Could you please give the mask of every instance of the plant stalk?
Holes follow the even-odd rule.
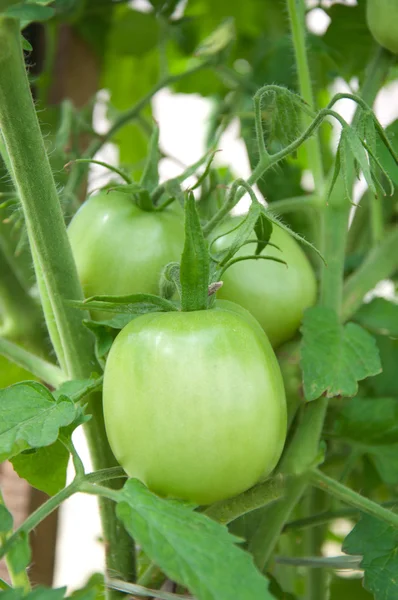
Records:
[[[12,170],[12,175],[22,205],[46,322],[62,370],[71,378],[85,378],[98,368],[94,353],[92,336],[82,323],[83,313],[64,300],[84,300],[77,274],[49,161],[45,149],[27,78],[20,38],[19,21],[0,16],[0,125]],[[127,533],[116,518],[113,505],[105,501],[102,506],[101,515],[107,547],[107,565],[109,570],[121,573],[129,580],[134,576],[134,549]],[[94,467],[101,468],[116,466],[116,461],[107,442],[100,396],[94,393],[88,403],[88,411],[93,417],[85,426]]]
[[[300,93],[302,97],[311,109],[315,109],[313,92],[306,48],[306,44],[305,35],[306,31],[305,20],[305,9],[303,0],[287,0],[287,5],[291,27],[291,31],[295,54],[296,66],[298,74]],[[324,182],[324,178],[320,140],[318,133],[307,141],[307,159],[312,171],[314,179],[315,189],[319,194],[323,194]],[[308,115],[303,115],[304,126],[308,126],[311,120]]]

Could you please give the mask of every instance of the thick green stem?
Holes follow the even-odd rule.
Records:
[[[324,474],[316,468],[311,473],[310,480],[313,485],[337,498],[341,501],[346,503],[354,507],[358,510],[366,513],[385,522],[389,525],[398,528],[398,514],[395,513],[385,508],[379,504],[363,496]]]
[[[307,103],[311,109],[314,109],[314,100],[305,42],[305,9],[303,0],[287,0],[287,4],[291,26],[291,30],[294,48],[301,96]],[[321,149],[319,135],[317,133],[307,141],[307,153],[308,161],[314,177],[315,190],[319,193],[323,193],[324,179]],[[308,126],[311,118],[304,114],[303,119],[305,125]]]
[[[4,338],[0,338],[0,354],[28,371],[46,383],[56,388],[68,379],[67,377],[59,367],[31,353],[20,346]]]
[[[46,322],[59,361],[66,374],[72,378],[85,378],[98,368],[95,359],[92,336],[82,323],[82,313],[64,300],[84,300],[67,235],[54,181],[31,95],[22,52],[18,20],[0,17],[0,124],[12,170],[15,185],[22,205]],[[133,546],[126,532],[115,516],[113,506],[105,501],[101,512],[107,549],[107,569],[121,573],[129,579],[134,576]],[[85,425],[94,468],[113,467],[116,462],[108,444],[106,436],[100,395],[94,393],[88,403],[88,410],[94,417]]]
[[[392,276],[398,269],[398,227],[388,233],[380,244],[371,249],[369,253],[358,269],[346,280],[343,290],[342,319],[345,321],[352,317],[361,305],[365,294],[374,288],[377,283],[382,280]]]
[[[249,550],[253,555],[256,564],[262,571],[266,567],[272,555],[285,524],[296,505],[300,500],[307,486],[307,476],[295,477],[287,482],[285,498],[266,508],[257,528],[255,533],[249,543]]]
[[[285,491],[285,482],[283,477],[278,476],[257,485],[243,493],[233,498],[215,503],[204,511],[204,514],[221,523],[227,524],[241,516],[256,509],[260,508],[282,497]]]

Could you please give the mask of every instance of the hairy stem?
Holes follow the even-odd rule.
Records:
[[[233,498],[215,503],[204,511],[204,514],[217,521],[224,524],[228,524],[239,517],[258,508],[260,508],[282,497],[285,490],[285,485],[284,478],[278,476],[257,485],[243,493]]]
[[[22,205],[47,327],[62,369],[71,378],[85,378],[98,368],[95,359],[92,336],[82,323],[83,313],[64,300],[84,300],[67,235],[62,212],[31,95],[21,47],[19,24],[17,20],[0,17],[0,124],[11,168],[11,173]],[[101,514],[107,546],[107,568],[123,573],[130,579],[134,574],[133,548],[126,532],[115,516],[113,506],[105,501]],[[116,462],[107,441],[100,397],[94,393],[88,403],[88,412],[94,417],[85,425],[91,454],[95,468],[113,467]]]
[[[301,96],[307,103],[311,109],[314,109],[314,100],[306,48],[305,31],[305,9],[303,0],[287,0],[287,4],[291,26],[291,30],[295,54],[297,71]],[[324,179],[321,149],[319,135],[317,134],[307,141],[307,156],[308,162],[313,173],[315,188],[318,193],[323,193]],[[304,124],[308,126],[310,119],[306,114],[303,117]]]
[[[310,480],[311,484],[332,495],[342,501],[354,507],[358,510],[366,513],[376,518],[385,522],[391,526],[398,528],[398,515],[377,503],[365,497],[326,475],[317,469],[311,471]]]

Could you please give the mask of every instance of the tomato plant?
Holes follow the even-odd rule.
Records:
[[[286,411],[283,385],[277,363],[271,347],[235,312],[220,308],[205,311],[158,313],[141,316],[124,328],[113,344],[106,366],[104,385],[104,411],[108,438],[116,457],[131,477],[137,477],[146,483],[150,489],[162,495],[181,498],[202,504],[208,504],[241,493],[273,470],[283,449],[286,426]]]
[[[316,282],[313,270],[306,256],[295,240],[276,225],[273,229],[270,241],[276,247],[268,246],[262,251],[264,255],[279,257],[286,262],[286,266],[272,261],[253,260],[245,262],[239,262],[231,266],[223,276],[223,287],[218,291],[218,296],[235,302],[249,310],[262,326],[273,346],[277,346],[293,337],[301,324],[304,311],[315,303],[316,297]],[[239,251],[238,256],[249,255],[256,244],[247,244]],[[228,243],[228,235],[218,239],[214,245],[219,248]],[[237,221],[232,220],[223,229],[233,228]]]
[[[397,3],[390,0],[354,2],[163,0],[118,3],[112,0],[0,0],[0,457],[11,464],[0,468],[0,588],[5,600],[119,599],[128,597],[211,600],[342,600],[348,598],[395,600],[398,596],[397,490],[398,230],[398,116],[394,97],[397,74]],[[77,578],[84,561],[84,507],[74,512],[82,515],[74,549],[65,560],[63,528],[57,542],[65,587],[50,588],[56,549],[37,526],[74,494],[97,496],[105,562],[82,588]],[[31,485],[51,496],[21,523],[7,479],[12,468]],[[89,467],[75,432],[80,427],[91,455]],[[341,576],[343,570],[355,571],[354,578]],[[75,471],[67,482],[68,462]]]
[[[179,259],[183,244],[183,221],[181,212],[176,204],[159,211],[145,211],[136,206],[128,195],[118,192],[104,192],[88,199],[77,212],[68,228],[68,232],[79,276],[86,296],[114,294],[119,295],[145,292],[154,294],[158,292],[160,273],[165,264]],[[108,315],[96,314],[97,319]]]

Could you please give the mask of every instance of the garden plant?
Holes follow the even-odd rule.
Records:
[[[398,267],[398,121],[373,111],[381,89],[397,104],[398,0],[319,1],[291,0],[150,0],[141,3],[118,0],[0,0],[0,454],[27,483],[47,494],[47,499],[19,525],[0,493],[0,558],[5,560],[9,578],[0,581],[3,600],[85,600],[135,598],[218,600],[398,600],[398,306],[396,294]],[[31,576],[31,542],[38,525],[77,492],[98,497],[106,567],[78,590],[45,586]],[[166,87],[172,93],[197,94],[211,104],[203,155],[193,164],[179,165],[179,175],[160,178],[162,160],[174,160],[162,146],[162,131],[153,116],[155,96]],[[247,179],[223,163],[222,149],[231,126],[237,128],[251,168]],[[76,428],[84,429],[94,469],[87,469],[73,442]],[[94,167],[110,175],[106,185],[86,187]],[[106,105],[107,129],[99,128],[95,115],[99,104]],[[111,142],[119,158],[109,165],[101,153]],[[68,461],[73,462],[74,478],[66,483]]]

